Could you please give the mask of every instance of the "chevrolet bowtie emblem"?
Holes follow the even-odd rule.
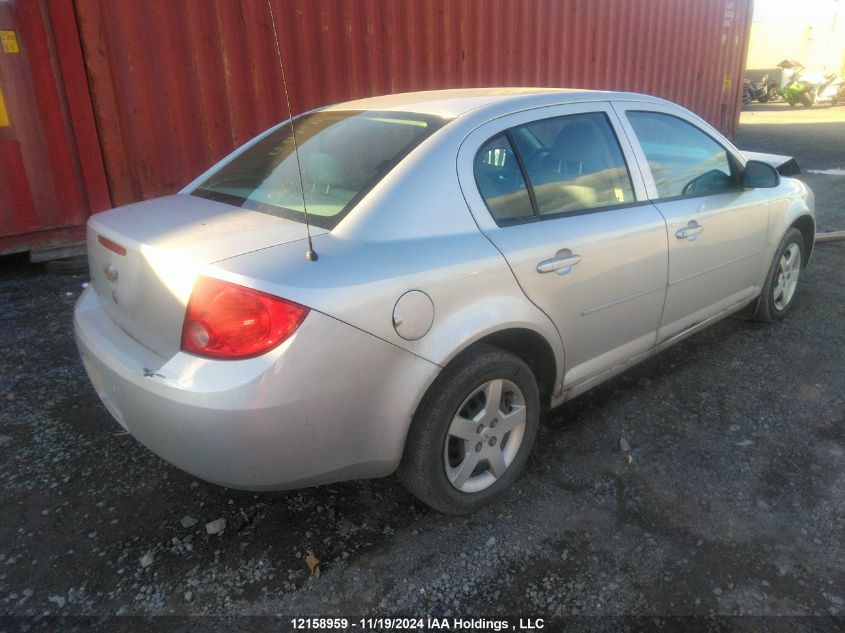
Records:
[[[116,282],[118,278],[118,271],[116,267],[112,264],[107,264],[104,268],[105,274],[108,280],[112,282]]]

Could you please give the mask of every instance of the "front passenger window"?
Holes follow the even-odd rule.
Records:
[[[630,111],[628,117],[647,159],[660,198],[709,195],[738,189],[738,180],[733,170],[727,150],[705,133],[693,125],[674,116],[655,112]]]

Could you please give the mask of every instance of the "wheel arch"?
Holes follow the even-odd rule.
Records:
[[[790,224],[789,228],[795,228],[803,235],[805,247],[802,264],[806,267],[810,261],[814,247],[815,239],[815,221],[809,214],[805,214],[798,217]]]
[[[505,350],[521,358],[531,369],[535,376],[541,397],[548,398],[554,393],[557,373],[557,361],[551,346],[545,338],[535,331],[523,328],[510,328],[489,334],[478,341],[477,344],[488,344]]]
[[[557,385],[559,370],[558,361],[552,346],[544,336],[535,330],[523,327],[507,327],[486,334],[467,342],[449,361],[447,365],[452,363],[468,351],[480,345],[489,345],[509,352],[517,356],[530,367],[536,378],[540,395],[544,399],[550,398],[555,391]]]

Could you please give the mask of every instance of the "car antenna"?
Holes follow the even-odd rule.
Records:
[[[300,159],[291,105],[286,77],[285,69],[272,6],[272,1],[268,0],[268,5],[282,79],[286,103],[289,115],[289,119],[292,138],[302,200],[305,219],[307,238],[307,250],[305,256],[308,261],[318,261],[318,256],[313,247],[304,188],[303,175]]]

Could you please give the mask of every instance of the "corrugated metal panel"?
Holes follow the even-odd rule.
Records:
[[[662,96],[691,108],[720,129],[732,134],[737,120],[752,0],[393,0],[272,0],[295,112],[351,98],[410,90],[497,85],[567,86],[638,91]],[[113,202],[119,204],[173,192],[214,161],[261,130],[286,116],[269,7],[266,0],[146,0],[76,0],[76,8]]]
[[[85,78],[72,10],[69,30],[55,1],[44,2],[14,0],[0,3],[0,30],[4,31],[4,45],[0,50],[0,85],[6,112],[0,123],[0,254],[82,238],[82,231],[72,230],[85,222],[91,208],[102,209],[110,205],[101,160],[99,164],[101,179],[98,186],[96,170],[99,158],[98,144]],[[87,130],[84,120],[76,115],[75,105],[80,104],[90,119]],[[78,63],[79,73],[74,77],[74,63]],[[83,147],[89,148],[84,157],[79,150]],[[77,48],[75,57],[72,50],[74,42]]]

